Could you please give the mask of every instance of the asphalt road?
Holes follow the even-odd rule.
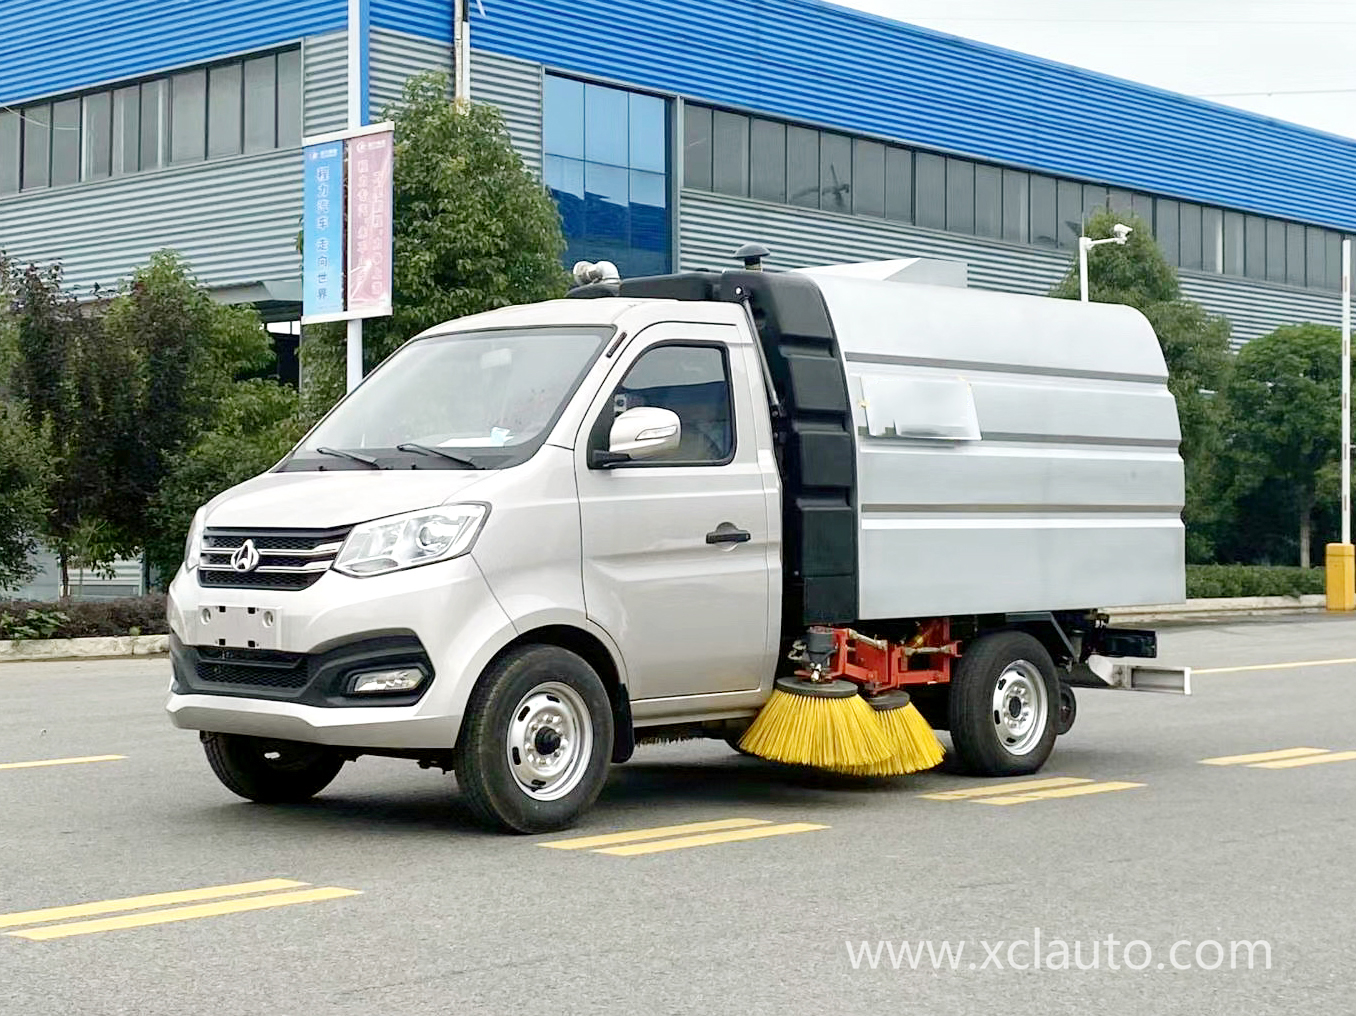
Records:
[[[0,666],[0,1014],[250,1014],[695,1013],[1165,1014],[1354,1012],[1356,883],[1352,864],[1356,750],[1356,621],[1318,619],[1168,631],[1163,660],[1222,673],[1197,673],[1193,698],[1082,691],[1078,722],[1039,777],[1062,794],[993,807],[1005,787],[937,772],[893,781],[856,782],[809,775],[736,755],[718,741],[649,747],[615,770],[599,804],[576,831],[544,838],[492,836],[471,827],[449,777],[391,760],[351,764],[325,794],[306,806],[263,807],[240,802],[214,781],[193,735],[171,729],[160,712],[168,664],[155,661]],[[543,850],[545,842],[723,820],[825,827],[628,856],[601,844]],[[899,944],[960,947],[955,969],[911,968]],[[1204,759],[1300,748],[1327,749],[1336,758],[1287,753],[1279,766],[1201,764]],[[35,915],[26,912],[225,885],[239,889]],[[198,907],[192,919],[127,927],[127,915],[161,915],[169,904]],[[16,769],[11,763],[108,755],[121,759]],[[978,787],[994,796],[940,799],[928,795]],[[1278,663],[1337,660],[1318,666],[1239,670]],[[1270,964],[1260,950],[1234,950],[1234,941],[1267,942]],[[243,899],[258,909],[222,912]]]

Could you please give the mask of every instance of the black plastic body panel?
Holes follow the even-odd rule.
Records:
[[[171,634],[170,649],[173,677],[172,690],[178,694],[200,694],[287,701],[319,707],[400,706],[416,704],[435,680],[434,668],[416,635],[386,635],[358,638],[325,652],[313,654],[187,646]],[[356,671],[413,665],[424,672],[425,678],[413,693],[347,695],[348,680]]]

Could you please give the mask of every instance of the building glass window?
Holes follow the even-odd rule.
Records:
[[[1179,207],[1179,261],[1181,268],[1189,270],[1201,270],[1203,265],[1203,220],[1201,206],[1183,202]]]
[[[683,109],[684,131],[684,186],[704,190],[712,190],[712,110],[703,107],[687,105]],[[560,80],[548,77],[547,81]],[[559,130],[558,124],[552,129]]]
[[[1168,263],[1175,266],[1180,264],[1179,213],[1179,206],[1177,201],[1165,199],[1157,199],[1155,203],[1155,238]]]
[[[1245,228],[1245,216],[1238,212],[1225,212],[1223,216],[1223,234],[1224,270],[1225,274],[1240,276],[1244,276]]]
[[[852,209],[855,214],[883,217],[885,213],[886,169],[886,149],[883,144],[859,139],[853,142],[853,159],[852,170],[853,198]]]
[[[0,110],[0,195],[16,193],[19,189],[20,181],[21,121],[18,113]]]
[[[1003,174],[1003,186],[1002,193],[1003,211],[1002,238],[1007,241],[1019,243],[1030,243],[1030,220],[1031,216],[1029,194],[1030,186],[1028,174],[1018,171],[1004,169]]]
[[[1131,201],[1132,205],[1131,209],[1132,214],[1151,226],[1153,222],[1153,199],[1150,195],[1136,193],[1132,195]]]
[[[913,218],[913,153],[908,149],[889,147],[886,150],[886,217],[900,222],[911,222]]]
[[[1030,235],[1032,244],[1053,247],[1058,244],[1058,222],[1056,192],[1056,181],[1048,177],[1034,175],[1030,176],[1030,196],[1031,218]]]
[[[1203,208],[1202,213],[1202,267],[1204,271],[1218,274],[1223,272],[1224,249],[1223,230],[1223,211],[1216,208]]]
[[[1075,249],[1077,245],[1077,238],[1082,232],[1082,187],[1076,182],[1059,180],[1057,184],[1057,234],[1059,246],[1066,249]]]
[[[1305,285],[1305,229],[1303,225],[1292,223],[1286,223],[1286,282],[1292,285],[1301,286]]]
[[[51,181],[53,185],[63,185],[77,182],[80,178],[81,162],[81,102],[78,98],[58,102],[53,105]]]
[[[82,147],[82,177],[87,180],[108,177],[111,171],[112,134],[112,92],[100,92],[84,97]]]
[[[627,277],[668,272],[670,253],[668,103],[661,98],[548,75],[544,95],[544,178],[560,212],[567,245],[566,262],[609,260]],[[704,166],[707,174],[736,172],[730,167],[741,163],[746,190],[748,176],[747,117],[736,117],[733,122],[703,117],[699,106],[685,109],[684,143],[685,183],[704,179],[701,151],[711,152],[714,162]],[[743,160],[731,157],[730,144],[737,141],[739,121],[743,129]]]
[[[1108,188],[1095,185],[1083,185],[1083,201],[1080,233],[1086,232],[1086,224],[1091,216],[1096,212],[1107,210],[1108,204]]]
[[[1286,235],[1285,224],[1280,221],[1268,219],[1266,223],[1266,238],[1265,242],[1266,258],[1266,280],[1274,282],[1286,282]]]
[[[277,145],[276,60],[273,55],[245,61],[243,68],[243,120],[244,152],[251,154],[271,149]]]
[[[1245,275],[1250,278],[1262,280],[1266,278],[1266,231],[1265,220],[1259,217],[1250,215],[1245,217]]]
[[[977,235],[994,238],[1000,238],[1002,234],[1002,171],[995,166],[977,165],[975,169],[975,185],[974,203],[975,231]]]
[[[302,113],[303,88],[301,54],[300,49],[294,48],[277,53],[277,74],[278,148],[285,149],[299,147],[303,136]]]
[[[975,229],[975,165],[968,161],[948,157],[946,173],[946,229],[955,232],[973,234]]]
[[[196,162],[204,159],[206,150],[206,74],[204,69],[173,75],[170,82],[171,88],[171,129],[170,162],[175,163]]]
[[[22,188],[27,189],[49,186],[50,180],[50,144],[51,106],[46,104],[26,107],[22,110],[23,130],[23,165]]]
[[[169,115],[169,80],[144,83],[140,88],[140,169],[145,170],[159,168],[168,162]]]
[[[1326,263],[1325,288],[1332,290],[1340,291],[1341,287],[1342,256],[1341,249],[1342,235],[1329,231],[1326,235]]]
[[[210,68],[208,82],[208,130],[207,157],[222,157],[240,154],[242,150],[242,66],[238,63]]]
[[[822,209],[846,213],[852,210],[852,144],[848,137],[821,131],[820,142],[820,201]]]
[[[1315,288],[1323,288],[1326,284],[1326,250],[1325,231],[1315,227],[1306,227],[1306,285]]]
[[[927,153],[918,152],[915,156],[915,202],[915,222],[920,226],[937,229],[946,229],[946,161],[944,157]]]
[[[745,115],[716,111],[713,117],[713,188],[716,192],[736,196],[747,196],[749,189],[749,120]]]
[[[820,191],[819,178],[820,163],[819,144],[819,131],[789,126],[787,132],[787,181],[788,203],[803,207],[818,208]]]
[[[1111,210],[1121,221],[1127,216],[1133,214],[1133,196],[1129,191],[1117,189],[1110,189],[1108,199],[1108,203]]]
[[[760,200],[781,203],[786,202],[786,177],[787,165],[785,125],[778,122],[754,118],[750,125],[750,197]]]

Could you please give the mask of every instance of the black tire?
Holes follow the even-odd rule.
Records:
[[[569,827],[593,804],[607,779],[614,738],[613,712],[607,692],[596,671],[579,655],[554,645],[537,645],[520,648],[502,657],[482,676],[472,693],[454,754],[456,776],[467,803],[477,819],[490,827],[522,833],[551,832]],[[578,733],[569,744],[557,741],[565,751],[571,744],[580,753],[572,757],[570,777],[559,782],[560,796],[548,800],[534,795],[520,780],[523,774],[510,760],[510,751],[519,765],[526,764],[520,749],[509,744],[524,716],[538,709],[549,711],[553,684],[572,690],[574,702],[564,690],[556,693],[555,703],[574,716]],[[534,793],[556,793],[554,786],[542,780],[543,788]],[[545,754],[551,749],[534,742]],[[582,747],[587,729],[588,750]]]
[[[334,750],[325,746],[220,733],[202,732],[201,739],[209,764],[220,782],[235,794],[257,803],[295,803],[309,799],[331,784],[346,760]]]
[[[1020,632],[1000,632],[982,637],[966,648],[953,676],[950,698],[950,730],[957,759],[962,770],[975,775],[996,776],[1023,775],[1037,772],[1048,758],[1055,741],[1058,715],[1059,689],[1055,667],[1046,649],[1033,636]],[[1033,699],[1044,689],[1044,722],[1035,706],[1025,739],[1005,741],[998,731],[1002,712],[993,707],[1000,677],[1010,689],[1020,684]]]

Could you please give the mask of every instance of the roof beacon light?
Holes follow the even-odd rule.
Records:
[[[620,274],[615,264],[609,261],[601,261],[595,264],[587,261],[579,261],[573,266],[572,273],[577,285],[587,285],[595,283],[615,283],[620,282]]]

